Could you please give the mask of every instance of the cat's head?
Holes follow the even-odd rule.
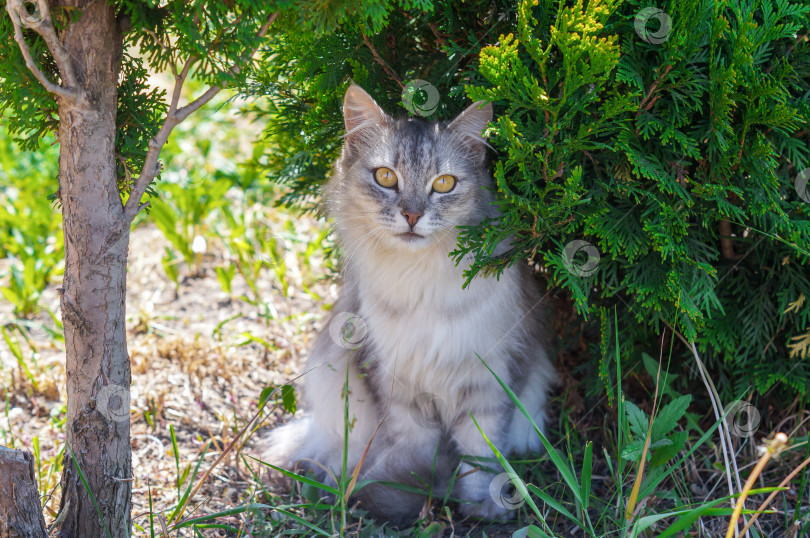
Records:
[[[451,122],[441,122],[407,118],[396,119],[386,114],[366,91],[356,85],[351,85],[346,92],[343,108],[346,132],[342,154],[335,167],[335,173],[325,190],[327,211],[334,218],[343,243],[367,242],[376,246],[414,252],[438,243],[454,244],[458,233],[457,226],[474,224],[494,212],[491,192],[485,188],[491,182],[486,163],[486,145],[481,132],[492,118],[492,106],[483,102],[474,103]]]

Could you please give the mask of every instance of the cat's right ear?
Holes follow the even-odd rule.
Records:
[[[358,85],[352,83],[347,90],[344,99],[343,109],[346,132],[345,136],[347,144],[352,145],[361,142],[380,126],[387,122],[388,117],[370,95]]]

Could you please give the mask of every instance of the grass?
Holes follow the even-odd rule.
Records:
[[[308,476],[286,473],[294,488],[269,489],[262,481],[268,468],[251,456],[250,444],[244,444],[258,422],[275,420],[294,404],[289,388],[273,392],[259,417],[239,411],[247,406],[256,411],[260,392],[231,394],[234,376],[250,376],[249,368],[236,371],[229,358],[250,352],[290,380],[284,366],[306,349],[306,338],[286,343],[283,336],[262,334],[255,324],[246,328],[239,325],[251,319],[266,327],[289,326],[296,335],[311,335],[318,310],[301,310],[302,299],[319,304],[331,302],[324,276],[332,274],[325,227],[310,226],[293,214],[271,207],[278,193],[264,178],[255,160],[266,148],[245,145],[246,119],[235,119],[215,104],[178,128],[164,155],[166,167],[152,214],[139,217],[138,227],[154,221],[169,249],[161,252],[163,270],[177,298],[193,295],[204,282],[214,283],[234,312],[212,323],[207,333],[189,329],[190,342],[171,344],[172,333],[184,330],[179,319],[148,311],[131,314],[132,333],[157,342],[155,354],[135,352],[136,373],[152,380],[161,375],[158,355],[178,365],[191,388],[171,401],[152,396],[132,413],[141,435],[158,439],[170,463],[161,467],[170,481],[154,475],[136,486],[135,534],[141,536],[271,536],[284,535],[394,536],[481,535],[556,536],[714,536],[725,532],[733,518],[731,501],[742,489],[732,483],[733,494],[724,494],[734,459],[743,477],[752,478],[761,436],[733,438],[724,460],[718,418],[708,414],[713,391],[669,372],[668,361],[649,356],[617,357],[609,386],[613,393],[587,396],[584,385],[571,381],[553,405],[557,419],[541,437],[546,452],[509,461],[496,451],[483,464],[506,473],[519,498],[507,522],[460,520],[449,491],[425,491],[431,502],[425,517],[406,530],[368,520],[347,494],[365,486],[346,465],[332,487]],[[67,451],[59,436],[66,411],[57,387],[64,374],[59,353],[63,346],[56,291],[63,270],[60,216],[47,196],[55,190],[55,147],[46,143],[38,154],[21,153],[0,130],[0,191],[9,202],[0,208],[0,285],[4,298],[0,355],[0,442],[33,450],[37,457],[37,479],[49,519],[57,518],[59,478]],[[810,534],[806,461],[810,454],[804,405],[799,401],[794,408],[763,417],[759,432],[775,430],[781,420],[789,437],[788,448],[761,470],[758,487],[748,483],[747,519],[768,498],[773,512],[763,514],[749,530],[751,537],[802,536]],[[210,379],[222,381],[216,388],[235,402],[231,413],[217,411],[219,429],[207,429],[186,414],[171,414],[178,400],[203,404],[201,384]],[[21,416],[38,425],[38,430],[21,431]],[[240,484],[234,498],[222,494],[230,482]],[[582,410],[565,398],[586,398]],[[589,364],[585,351],[574,361],[580,366]],[[256,401],[238,407],[239,399]]]

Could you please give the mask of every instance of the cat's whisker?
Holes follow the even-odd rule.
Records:
[[[380,235],[385,231],[377,229],[373,229],[369,232],[368,232],[359,239],[355,241],[355,247],[351,254],[347,258],[340,273],[340,276],[343,276],[347,267],[349,266],[353,258],[356,254],[361,246],[365,244],[369,244],[374,239],[373,234],[379,233]],[[366,239],[370,236],[373,236],[367,241]]]

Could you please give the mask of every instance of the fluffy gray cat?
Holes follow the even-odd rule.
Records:
[[[340,474],[343,459],[345,386],[348,368],[349,405],[348,473],[355,468],[373,437],[368,453],[361,466],[360,479],[433,487],[435,496],[443,497],[453,473],[457,471],[453,494],[464,501],[459,508],[465,514],[492,518],[506,513],[508,505],[497,498],[500,487],[491,488],[494,476],[460,456],[493,457],[493,453],[471,419],[471,413],[489,439],[502,453],[512,455],[538,451],[542,444],[527,419],[518,411],[479,357],[510,386],[539,425],[543,426],[548,389],[556,377],[545,351],[539,292],[526,265],[508,267],[499,278],[479,275],[463,290],[465,262],[456,265],[448,255],[456,246],[459,226],[475,224],[495,214],[482,131],[492,118],[492,105],[476,102],[450,123],[391,118],[361,87],[352,84],[345,94],[344,109],[346,132],[343,150],[324,192],[327,212],[334,220],[343,255],[343,278],[341,295],[309,355],[303,379],[304,415],[271,432],[263,454],[267,462],[288,468],[305,466],[331,482]],[[399,523],[417,518],[426,498],[377,483],[364,487],[354,496],[372,516]]]

